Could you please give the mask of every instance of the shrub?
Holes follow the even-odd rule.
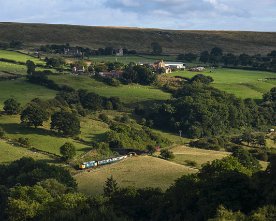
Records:
[[[66,143],[62,146],[60,148],[60,153],[65,160],[67,161],[73,158],[76,154],[76,150],[75,146],[71,143],[68,142]]]
[[[120,121],[123,123],[129,123],[130,121],[130,117],[128,115],[124,115],[122,116]]]
[[[103,113],[99,115],[99,119],[106,123],[110,122],[109,121],[109,119],[107,115]]]
[[[30,139],[29,138],[19,137],[21,138],[17,138],[19,139],[17,140],[19,144],[25,147],[30,147],[31,143],[30,144]]]
[[[18,114],[20,111],[20,103],[15,100],[16,99],[11,98],[9,99],[8,99],[4,102],[4,106],[3,108],[6,114],[11,115]]]
[[[168,149],[164,149],[160,151],[162,152],[160,154],[162,158],[167,160],[172,159],[175,157],[172,151],[166,150]]]
[[[212,150],[218,150],[216,151],[220,150],[220,147],[219,142],[217,138],[202,138],[200,139],[199,139],[195,141],[191,141],[190,144],[193,148],[194,147],[205,149]],[[221,141],[220,142],[221,144]]]
[[[1,126],[0,129],[0,138],[4,138],[5,134],[5,132],[3,128]]]
[[[156,149],[154,145],[147,145],[146,149],[147,149],[148,152],[151,156],[156,150]]]
[[[197,163],[195,161],[191,160],[185,160],[185,165],[192,167],[197,167]]]

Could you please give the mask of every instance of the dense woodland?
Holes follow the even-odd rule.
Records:
[[[214,88],[209,85],[210,78],[199,75],[187,82],[182,87],[174,93],[174,98],[164,103],[152,105],[151,107],[139,111],[148,119],[153,120],[154,126],[174,132],[182,130],[185,135],[189,137],[196,138],[210,136],[222,135],[230,132],[234,129],[252,128],[259,129],[275,125],[275,88],[272,88],[271,91],[264,95],[263,99],[257,102],[252,99],[247,99],[243,100]]]

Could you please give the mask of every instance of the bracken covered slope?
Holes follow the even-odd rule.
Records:
[[[191,52],[198,52],[204,50],[209,50],[216,45],[223,48],[225,52],[254,54],[259,53],[266,54],[272,50],[276,50],[276,32],[248,32],[226,31],[180,31],[172,30],[150,29],[119,27],[93,27],[87,26],[65,25],[33,24],[15,23],[0,23],[0,42],[9,42],[12,40],[18,40],[22,41],[29,46],[34,46],[44,44],[58,44],[69,43],[75,46],[83,46],[97,49],[95,48],[110,46],[118,48],[123,47],[136,50],[139,52],[150,52],[150,46],[152,42],[158,42],[163,46],[164,53],[173,54]]]

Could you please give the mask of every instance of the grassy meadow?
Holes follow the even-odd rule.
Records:
[[[22,65],[10,63],[4,62],[0,62],[0,71],[7,72],[14,74],[26,75],[27,71],[27,69],[25,65]]]
[[[20,126],[20,116],[18,115],[11,116],[7,115],[2,115],[0,118],[0,125],[5,131],[8,138],[15,139],[22,137],[30,139],[31,146],[43,151],[45,151],[59,155],[59,147],[62,146],[66,142],[70,142],[74,144],[77,151],[77,155],[82,154],[89,150],[91,150],[91,146],[77,140],[71,138],[67,138],[58,136],[50,130],[50,122],[44,123],[43,127],[35,128],[28,128]],[[94,141],[101,141],[103,135],[108,129],[107,125],[90,117],[81,118],[81,133],[79,136],[80,139],[88,143]]]
[[[19,52],[13,51],[4,50],[0,50],[0,58],[3,58],[16,61],[18,62],[22,62],[26,63],[27,60],[31,60],[32,61],[36,64],[44,64],[44,62],[38,59],[33,57]]]
[[[6,142],[2,140],[0,140],[0,164],[6,164],[19,159],[23,157],[31,157],[34,159],[39,160],[43,160],[51,162],[52,160],[51,158],[46,155],[28,150],[28,149],[20,147],[17,147]]]
[[[263,93],[268,92],[271,88],[276,86],[276,80],[265,80],[265,78],[276,78],[276,73],[260,71],[254,71],[235,69],[224,69],[220,68],[218,69],[210,70],[208,69],[201,74],[210,76],[214,79],[213,86],[219,89],[235,95],[241,98],[249,98],[258,99],[262,98]],[[170,76],[179,76],[186,77],[190,78],[199,73],[197,72],[182,71],[173,72]]]
[[[172,96],[168,93],[164,92],[157,88],[153,86],[145,86],[133,84],[134,85],[122,85],[118,87],[114,87],[98,81],[94,79],[87,76],[58,75],[60,76],[54,75],[56,76],[48,76],[53,80],[59,84],[63,84],[68,85],[76,89],[85,89],[91,92],[94,92],[102,96],[110,97],[115,96],[120,97],[123,102],[128,103],[132,103],[144,101],[155,100],[165,100],[170,98]]]
[[[19,78],[21,79],[2,81],[0,81],[0,109],[2,109],[4,101],[9,98],[14,98],[18,100],[22,105],[24,105],[30,101],[35,98],[45,99],[49,99],[54,98],[57,92],[38,85],[32,84],[27,82],[24,78]]]
[[[78,183],[79,189],[82,192],[91,195],[95,195],[103,193],[103,187],[107,178],[111,176],[117,181],[119,186],[122,187],[133,186],[142,188],[149,187],[158,187],[165,190],[178,178],[186,174],[198,172],[196,170],[188,167],[164,160],[158,158],[147,156],[139,156],[137,157],[133,157],[117,163],[105,166],[101,168],[85,171],[75,175],[75,177]]]
[[[175,157],[172,161],[179,164],[184,165],[188,164],[187,163],[187,161],[193,161],[197,164],[196,168],[201,168],[202,164],[207,163],[209,160],[210,162],[217,159],[221,159],[229,155],[230,155],[230,153],[222,151],[218,151],[206,150],[202,149],[194,148],[183,146],[178,146],[171,149],[170,150],[174,153]]]

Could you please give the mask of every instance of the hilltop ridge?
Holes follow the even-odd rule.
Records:
[[[123,47],[137,51],[141,53],[147,53],[151,51],[151,42],[158,42],[162,45],[164,53],[169,54],[175,54],[191,52],[199,52],[205,50],[209,50],[216,46],[223,48],[224,52],[255,54],[259,53],[264,54],[276,49],[276,32],[256,32],[234,31],[212,31],[180,30],[147,29],[132,27],[111,27],[89,26],[50,24],[40,24],[20,23],[0,22],[0,42],[8,42],[12,40],[20,40],[26,45],[32,47],[47,44],[60,44],[69,43],[72,45],[92,48],[96,48],[110,46],[119,48]]]

